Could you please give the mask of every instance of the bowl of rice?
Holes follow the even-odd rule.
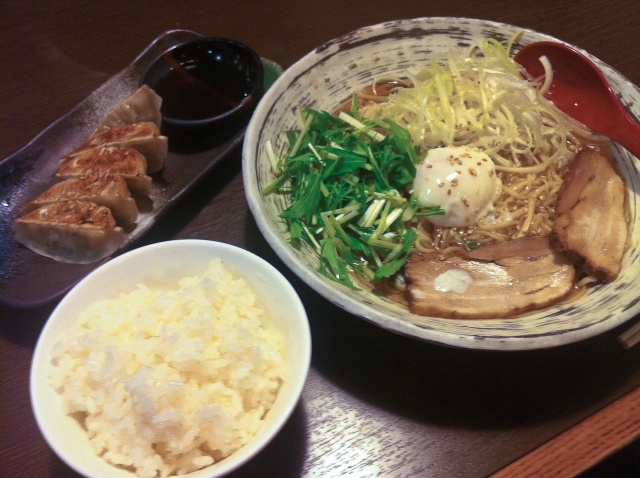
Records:
[[[154,244],[131,251],[101,266],[73,288],[54,310],[38,339],[31,367],[30,390],[33,411],[40,430],[53,451],[74,470],[88,477],[147,477],[185,475],[193,478],[223,476],[250,460],[279,432],[297,405],[308,373],[311,351],[309,326],[304,308],[294,288],[273,266],[249,252],[227,244],[200,240],[180,240]]]

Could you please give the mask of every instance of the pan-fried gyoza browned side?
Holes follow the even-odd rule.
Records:
[[[145,196],[151,193],[152,178],[148,174],[162,170],[168,151],[168,140],[159,131],[161,98],[147,86],[143,86],[127,99],[107,114],[94,133],[82,146],[60,160],[60,167],[54,176],[61,181],[22,207],[23,216],[14,221],[15,238],[34,252],[59,261],[78,263],[91,263],[113,254],[124,242],[124,231],[121,226],[132,226],[137,221],[138,211],[135,196]]]

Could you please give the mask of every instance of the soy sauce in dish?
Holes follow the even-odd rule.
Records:
[[[171,67],[154,85],[154,89],[163,99],[161,110],[163,116],[179,120],[201,120],[221,115],[230,111],[248,99],[251,92],[252,86],[247,76],[233,66],[223,62],[195,62],[184,65],[170,58],[164,57]]]

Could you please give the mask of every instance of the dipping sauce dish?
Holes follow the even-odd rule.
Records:
[[[248,121],[263,93],[263,83],[264,73],[262,61],[258,54],[247,46],[237,41],[223,38],[204,38],[177,46],[166,51],[149,67],[143,76],[142,82],[155,90],[163,99],[161,110],[162,116],[162,132],[170,138],[170,149],[179,152],[191,152],[195,149],[204,149],[211,146],[215,138],[226,138],[241,129]]]

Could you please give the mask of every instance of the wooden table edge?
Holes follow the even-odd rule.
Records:
[[[532,477],[559,478],[575,477],[640,437],[640,386],[633,390],[534,450],[494,474],[492,478]]]

